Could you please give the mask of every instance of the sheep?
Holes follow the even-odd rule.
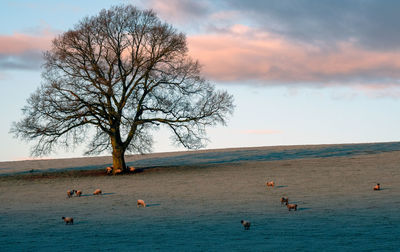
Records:
[[[288,203],[288,197],[284,198],[286,197],[281,197],[280,200],[282,206],[284,203]]]
[[[62,218],[67,226],[67,224],[71,224],[72,226],[73,222],[73,218],[71,217],[62,217]]]
[[[67,197],[70,198],[74,195],[75,192],[76,194],[76,190],[72,189],[74,190],[68,190],[67,193]]]
[[[76,196],[81,197],[82,193],[83,192],[79,190],[77,191],[76,192]]]
[[[146,205],[144,201],[144,200],[139,199],[138,201],[137,199],[137,207],[142,207],[140,206],[146,207]]]
[[[373,189],[376,190],[380,190],[380,185],[378,182],[377,185],[375,185]]]
[[[111,167],[107,167],[106,170],[107,175],[108,174],[112,174],[112,172],[113,168]]]
[[[113,172],[114,168],[112,167],[107,167],[106,169],[106,173],[109,175],[113,174]],[[119,174],[123,172],[123,170],[121,169],[116,169],[114,173],[115,174]]]
[[[274,187],[275,184],[274,181],[268,181],[266,182],[266,186],[270,187],[268,186]]]
[[[294,211],[297,211],[297,204],[290,204],[287,202],[286,201],[286,205],[288,209],[289,212],[291,209],[294,209]]]
[[[134,172],[135,170],[135,168],[131,166],[130,165],[129,170],[130,172]]]
[[[242,224],[245,230],[249,230],[250,228],[251,223],[249,221],[241,220],[241,224]]]
[[[93,193],[93,195],[98,195],[102,194],[102,191],[100,189],[96,189]]]

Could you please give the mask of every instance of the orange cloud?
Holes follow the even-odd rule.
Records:
[[[232,81],[236,82],[254,80],[279,83],[304,82],[326,82],[335,83],[372,78],[385,78],[394,79],[400,77],[400,52],[392,51],[370,51],[357,47],[352,42],[338,44],[335,48],[322,48],[314,45],[291,41],[278,36],[241,25],[234,25],[227,33],[196,35],[188,37],[190,54],[204,65],[203,71],[208,77],[218,81]]]

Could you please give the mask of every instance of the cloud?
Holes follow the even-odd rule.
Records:
[[[400,22],[400,15],[397,14],[400,7],[400,2],[395,0],[388,0],[384,1],[378,0],[354,0],[350,1],[346,0],[325,1],[307,0],[288,1],[274,0],[254,0],[249,2],[238,0],[226,0],[224,2],[228,9],[237,10],[241,10],[242,16],[256,27],[271,32],[293,39],[300,40],[307,43],[322,44],[331,46],[335,46],[338,41],[356,41],[359,46],[382,50],[400,49],[400,34],[398,31],[398,26]]]
[[[0,69],[5,70],[35,70],[39,69],[43,61],[42,52],[37,50],[30,50],[32,51],[27,51],[22,53],[16,54],[0,54]]]
[[[158,0],[151,0],[147,1],[144,1],[146,7],[155,10],[158,15],[164,20],[175,23],[182,24],[189,22],[193,22],[195,18],[196,19],[206,16],[209,12],[209,3],[206,1],[179,0],[172,0],[168,1]]]
[[[346,84],[351,83],[370,82],[379,80],[392,83],[400,77],[400,52],[394,51],[379,51],[370,50],[360,47],[355,43],[347,42],[338,43],[336,47],[328,49],[298,41],[294,41],[282,36],[238,24],[231,27],[224,32],[189,36],[188,41],[190,54],[204,65],[203,70],[206,76],[216,81],[235,82],[245,82],[254,81],[261,82],[267,85],[276,84],[286,84],[295,83],[300,84],[309,83],[331,85],[342,83]]]
[[[27,51],[38,50],[46,50],[50,47],[51,41],[55,35],[43,31],[40,35],[36,36],[25,34],[19,33],[15,33],[12,35],[0,35],[0,54],[10,54],[17,55],[23,53]]]
[[[393,0],[384,1],[376,0],[348,0],[326,1],[304,0],[292,1],[270,0],[255,0],[249,1],[233,0],[209,1],[174,0],[168,3],[160,0],[151,0],[147,5],[155,10],[161,17],[174,24],[185,24],[191,32],[188,38],[190,54],[204,65],[203,71],[210,80],[222,82],[253,83],[268,85],[295,85],[299,86],[310,85],[318,86],[337,85],[369,85],[376,82],[385,85],[397,84],[400,75],[400,35],[398,31],[400,2]],[[194,34],[193,29],[199,32]]]
[[[15,33],[12,35],[0,35],[0,68],[3,70],[9,69],[26,70],[34,70],[39,68],[42,63],[42,53],[50,48],[51,44],[54,34],[44,31],[37,36],[19,33]]]
[[[366,86],[380,83],[379,88],[383,90],[385,85],[399,85],[400,73],[400,35],[397,31],[397,26],[400,22],[400,17],[395,10],[400,9],[400,2],[396,1],[359,0],[349,1],[342,0],[330,1],[298,0],[299,1],[255,0],[246,2],[235,0],[210,1],[174,0],[170,1],[152,0],[148,1],[138,0],[144,8],[153,8],[162,18],[188,27],[192,24],[198,28],[196,34],[190,27],[188,39],[189,53],[203,65],[203,72],[210,80],[228,83],[241,83],[263,85],[287,85],[291,87],[309,85],[319,86],[338,85],[362,85]],[[38,69],[42,63],[42,51],[49,49],[55,33],[44,30],[34,35],[17,33],[10,35],[0,35],[0,69]]]

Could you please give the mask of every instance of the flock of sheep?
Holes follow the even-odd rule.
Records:
[[[77,197],[81,197],[83,191],[79,190],[72,189],[67,191],[67,198],[70,198],[74,196],[75,195]],[[67,226],[67,224],[73,224],[73,217],[65,217],[63,216],[62,218]],[[102,194],[102,191],[100,189],[96,189],[93,193],[93,195],[98,195]]]
[[[289,200],[288,197],[284,198],[286,197],[281,197],[280,201],[282,206],[284,203],[287,207],[290,212],[291,209],[295,209],[293,210],[297,211],[297,204],[289,204]],[[265,183],[267,187],[273,187],[275,186],[275,182],[273,181],[269,181]]]
[[[79,197],[81,197],[83,191],[79,190],[72,189],[67,191],[67,198],[70,198],[74,196]],[[62,219],[65,223],[66,225],[70,224],[71,226],[73,223],[73,217],[64,217],[63,215]],[[142,199],[138,199],[137,202],[137,207],[146,207],[146,203]],[[100,195],[102,194],[102,190],[100,189],[96,189],[93,193],[93,195]]]
[[[293,211],[297,211],[297,204],[290,204],[289,201],[288,197],[281,197],[280,199],[281,205],[285,204],[290,212],[292,208],[293,209],[295,210]],[[251,221],[241,220],[241,224],[242,224],[245,230],[249,230],[251,225]],[[268,187],[273,187],[275,186],[275,182],[273,181],[268,181],[264,184]]]
[[[292,209],[295,211],[297,211],[297,204],[290,204],[289,201],[288,197],[281,197],[280,199],[281,205],[285,204],[288,209],[288,211],[291,211]],[[242,224],[245,230],[249,230],[251,225],[251,221],[241,220],[241,224]],[[273,181],[268,181],[265,183],[267,187],[273,187],[275,186],[275,182]],[[373,190],[381,190],[380,185],[378,182],[373,188]]]
[[[280,199],[281,205],[285,204],[289,211],[293,210],[292,209],[297,212],[297,204],[289,203],[289,201],[288,197],[281,197]],[[68,190],[67,193],[67,197],[70,198],[75,195],[75,196],[79,197],[82,195],[82,191],[73,189],[74,190]],[[241,224],[242,224],[245,230],[249,230],[251,225],[251,222],[246,220],[241,220]],[[71,217],[62,217],[66,225],[69,224],[73,224],[73,218]],[[137,207],[146,207],[146,203],[142,199],[138,199],[137,202]],[[273,181],[268,181],[265,183],[267,187],[273,187],[275,186],[275,182]],[[99,195],[103,193],[100,189],[96,189],[93,193],[93,195]],[[106,171],[107,175],[112,173],[112,167],[108,167],[107,166]],[[378,183],[374,186],[373,190],[380,190],[380,184]],[[134,171],[135,169],[136,168],[130,167],[130,171]]]
[[[106,168],[106,172],[108,175],[112,175],[113,173],[113,167],[108,167]],[[134,167],[130,166],[128,166],[129,173],[130,172],[134,172],[137,170]],[[117,174],[121,174],[123,171],[120,169],[116,169],[114,174],[117,175]]]

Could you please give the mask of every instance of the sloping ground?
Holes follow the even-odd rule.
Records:
[[[387,151],[355,148],[357,152],[351,149],[326,149],[334,146],[309,148],[302,158],[267,161],[262,160],[265,154],[255,161],[242,160],[251,156],[247,150],[243,150],[240,161],[235,155],[220,153],[208,153],[205,164],[156,168],[152,171],[123,176],[67,177],[55,177],[32,180],[10,177],[0,178],[0,251],[147,251],[151,250],[172,251],[284,251],[293,250],[310,251],[314,250],[327,251],[397,251],[400,234],[400,151]],[[299,148],[283,149],[269,149],[270,157],[276,157],[283,154],[300,156]],[[278,202],[281,196],[289,197],[290,202],[298,204],[298,211],[289,211]],[[66,198],[66,191],[73,188],[83,190],[83,197]],[[76,219],[74,225],[64,225],[61,216],[72,216]],[[251,221],[251,230],[245,231],[239,221],[243,219]],[[143,199],[149,205],[145,208],[136,208],[136,199]],[[264,183],[268,180],[275,180],[275,188],[267,188]],[[105,194],[98,196],[91,195],[96,188],[101,188]],[[383,190],[374,192],[371,187],[380,182]],[[330,157],[316,157],[316,152]],[[379,153],[369,155],[367,151],[375,151]],[[218,163],[214,160],[226,160]]]
[[[174,166],[187,165],[210,164],[216,164],[240,162],[262,161],[285,160],[312,158],[337,157],[370,154],[374,154],[395,151],[400,151],[400,142],[392,142],[390,143],[353,144],[341,145],[326,145],[304,146],[263,147],[255,148],[249,148],[226,150],[205,152],[184,154],[182,155],[176,154],[172,156],[164,157],[158,157],[143,159],[131,162],[128,164],[139,167],[158,166]]]
[[[130,155],[126,156],[126,161],[128,165],[144,168],[153,167],[192,165],[217,164],[238,162],[261,161],[286,160],[310,158],[351,156],[355,155],[374,154],[393,151],[400,151],[400,142],[390,142],[386,143],[354,144],[330,145],[283,146],[265,147],[224,149],[193,151],[162,153],[157,153],[142,155]],[[0,162],[0,175],[9,175],[14,174],[69,170],[88,170],[104,168],[111,165],[112,161],[111,157],[107,156],[95,157],[62,159],[39,160],[32,160],[8,162]]]

